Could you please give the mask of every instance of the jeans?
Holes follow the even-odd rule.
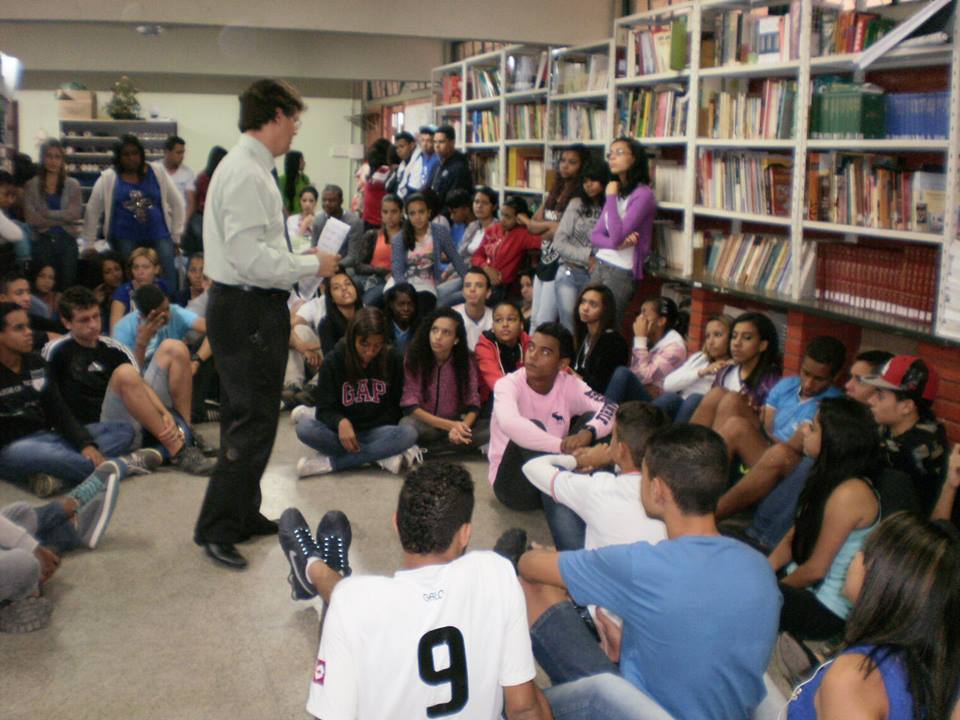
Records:
[[[530,327],[533,329],[544,323],[557,321],[558,316],[558,310],[556,301],[555,280],[545,281],[535,276],[534,278],[532,310]]]
[[[450,307],[464,302],[462,291],[463,279],[458,276],[453,277],[437,285],[437,307]]]
[[[645,693],[618,674],[602,673],[557,685],[543,691],[551,708],[554,719],[560,720],[671,720],[671,716]]]
[[[663,393],[652,401],[653,405],[663,410],[672,421],[676,423],[688,423],[704,395],[696,393],[692,394],[685,399],[681,397],[678,393]]]
[[[362,299],[364,306],[370,306],[383,307],[383,301],[385,282],[381,277],[378,283],[372,285],[363,292]]]
[[[574,314],[577,310],[577,299],[581,291],[590,282],[590,276],[587,269],[578,266],[562,264],[553,284],[556,298],[556,306],[560,321],[572,334],[574,330]]]
[[[30,476],[39,473],[47,473],[71,485],[80,484],[94,469],[94,463],[83,455],[64,438],[55,432],[43,431],[20,438],[0,450],[0,476],[10,481],[23,482]],[[109,458],[124,454],[134,441],[135,433],[133,426],[123,422],[102,422],[85,425],[102,454]]]
[[[328,456],[334,471],[349,470],[401,453],[418,441],[416,429],[407,425],[384,425],[355,433],[361,449],[357,452],[348,452],[341,444],[338,433],[321,421],[309,416],[301,419],[297,424],[296,433],[300,441],[322,454]]]
[[[549,677],[552,684],[556,685],[603,673],[619,674],[619,667],[610,660],[588,628],[576,607],[567,599],[547,609],[533,624],[530,630],[533,652],[537,661]]]
[[[798,500],[815,460],[805,456],[794,470],[780,481],[774,489],[758,505],[750,525],[745,532],[750,538],[769,550],[773,550],[794,523]]]
[[[585,544],[585,530],[586,526],[584,520],[570,508],[556,501],[548,494],[542,493],[541,499],[545,517],[557,550],[562,551],[583,549]]]
[[[56,288],[61,291],[74,285],[76,280],[79,254],[77,241],[59,226],[43,233],[39,233],[34,237],[31,249],[32,258],[37,264],[37,268],[50,264],[54,269],[56,276]]]
[[[638,378],[628,366],[621,366],[616,368],[608,384],[604,395],[610,402],[620,404],[630,401],[638,401],[651,402],[652,398]]]
[[[82,543],[73,523],[67,517],[61,501],[56,500],[37,507],[30,506],[26,501],[13,503],[1,509],[0,514],[23,528],[42,545],[60,554],[80,546]]]
[[[131,252],[138,247],[147,247],[152,248],[156,251],[160,261],[162,269],[161,276],[173,293],[179,288],[177,267],[176,269],[174,244],[171,238],[163,238],[145,242],[138,242],[134,240],[114,237],[111,242],[112,247],[125,258],[128,258]]]
[[[632,271],[623,269],[598,260],[589,279],[589,283],[600,283],[610,288],[614,295],[616,302],[616,329],[622,327],[624,316],[635,290],[635,282]]]

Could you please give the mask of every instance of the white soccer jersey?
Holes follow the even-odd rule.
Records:
[[[505,559],[487,550],[464,555],[451,563],[397,572],[392,578],[368,576],[345,579],[335,587],[325,621],[307,704],[308,713],[323,720],[413,720],[419,718],[500,719],[503,705],[502,688],[533,680],[535,672],[523,594],[513,569]]]

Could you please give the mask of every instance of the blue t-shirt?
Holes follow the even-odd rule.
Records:
[[[560,554],[559,568],[570,595],[578,605],[597,604],[624,618],[620,668],[625,678],[652,697],[675,718],[706,720],[746,719],[766,694],[763,678],[777,634],[782,599],[774,573],[765,557],[740,541],[720,536],[686,536],[652,545],[644,542]]]
[[[773,426],[773,433],[774,439],[780,442],[787,442],[793,435],[801,423],[815,419],[820,400],[841,396],[842,392],[832,384],[816,396],[800,399],[800,376],[796,375],[788,377],[782,378],[770,391],[766,399],[766,405],[776,410]]]
[[[127,312],[136,309],[132,297],[134,290],[131,282],[129,281],[119,286],[111,296],[111,300],[117,300],[123,304]],[[170,288],[162,278],[156,278],[153,283],[162,290],[167,297],[171,296]]]
[[[422,154],[422,166],[421,187],[428,187],[432,178],[434,172],[436,168],[440,163],[440,159],[438,154],[435,152],[430,155]],[[441,201],[445,200],[443,197]]]
[[[113,194],[111,229],[111,238],[120,238],[138,243],[151,243],[155,241],[169,238],[170,234],[164,217],[160,187],[152,168],[148,167],[146,175],[139,183],[127,183],[118,174]]]
[[[153,355],[160,343],[167,339],[183,340],[189,330],[199,317],[196,313],[176,305],[171,305],[169,309],[170,318],[167,324],[160,328],[148,344],[145,356],[145,365],[149,364]],[[113,337],[132,350],[135,346],[137,333],[143,318],[138,311],[133,311],[124,316],[116,325],[113,331]]]

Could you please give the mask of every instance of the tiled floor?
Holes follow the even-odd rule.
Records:
[[[251,564],[245,572],[235,573],[215,567],[192,542],[192,530],[206,481],[179,473],[165,472],[124,482],[114,520],[97,550],[70,553],[45,591],[57,605],[50,627],[27,635],[0,634],[0,715],[6,720],[45,720],[51,718],[185,720],[195,719],[274,720],[309,717],[304,708],[320,621],[313,604],[292,602],[286,580],[287,567],[274,536],[240,546]],[[296,481],[293,465],[304,450],[284,413],[272,459],[262,483],[264,514],[276,518],[288,505],[298,506],[313,524],[330,508],[341,508],[352,519],[354,538],[350,561],[356,572],[388,574],[397,568],[401,553],[390,523],[400,479],[378,469]],[[527,528],[533,540],[547,542],[549,535],[541,515],[509,512],[495,501],[486,479],[486,462],[473,456],[465,463],[476,481],[477,504],[474,516],[473,546],[490,548],[503,529],[519,525]],[[0,482],[0,506],[16,500],[40,501]],[[202,426],[204,435],[215,440],[215,426]]]

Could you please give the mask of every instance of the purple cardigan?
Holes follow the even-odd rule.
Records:
[[[651,250],[653,221],[656,213],[656,200],[650,187],[641,184],[636,187],[627,198],[627,204],[624,216],[620,217],[617,207],[617,196],[607,195],[601,215],[592,232],[591,237],[592,244],[597,248],[608,249],[618,249],[628,235],[639,232],[639,239],[635,248],[633,274],[635,279],[643,279],[643,265]]]
[[[770,367],[760,379],[755,388],[750,388],[743,384],[739,393],[749,396],[754,406],[761,409],[764,405],[766,398],[772,388],[781,379],[782,369],[775,365]],[[727,376],[731,372],[739,372],[739,364],[727,366],[718,372],[712,387],[722,387]]]

